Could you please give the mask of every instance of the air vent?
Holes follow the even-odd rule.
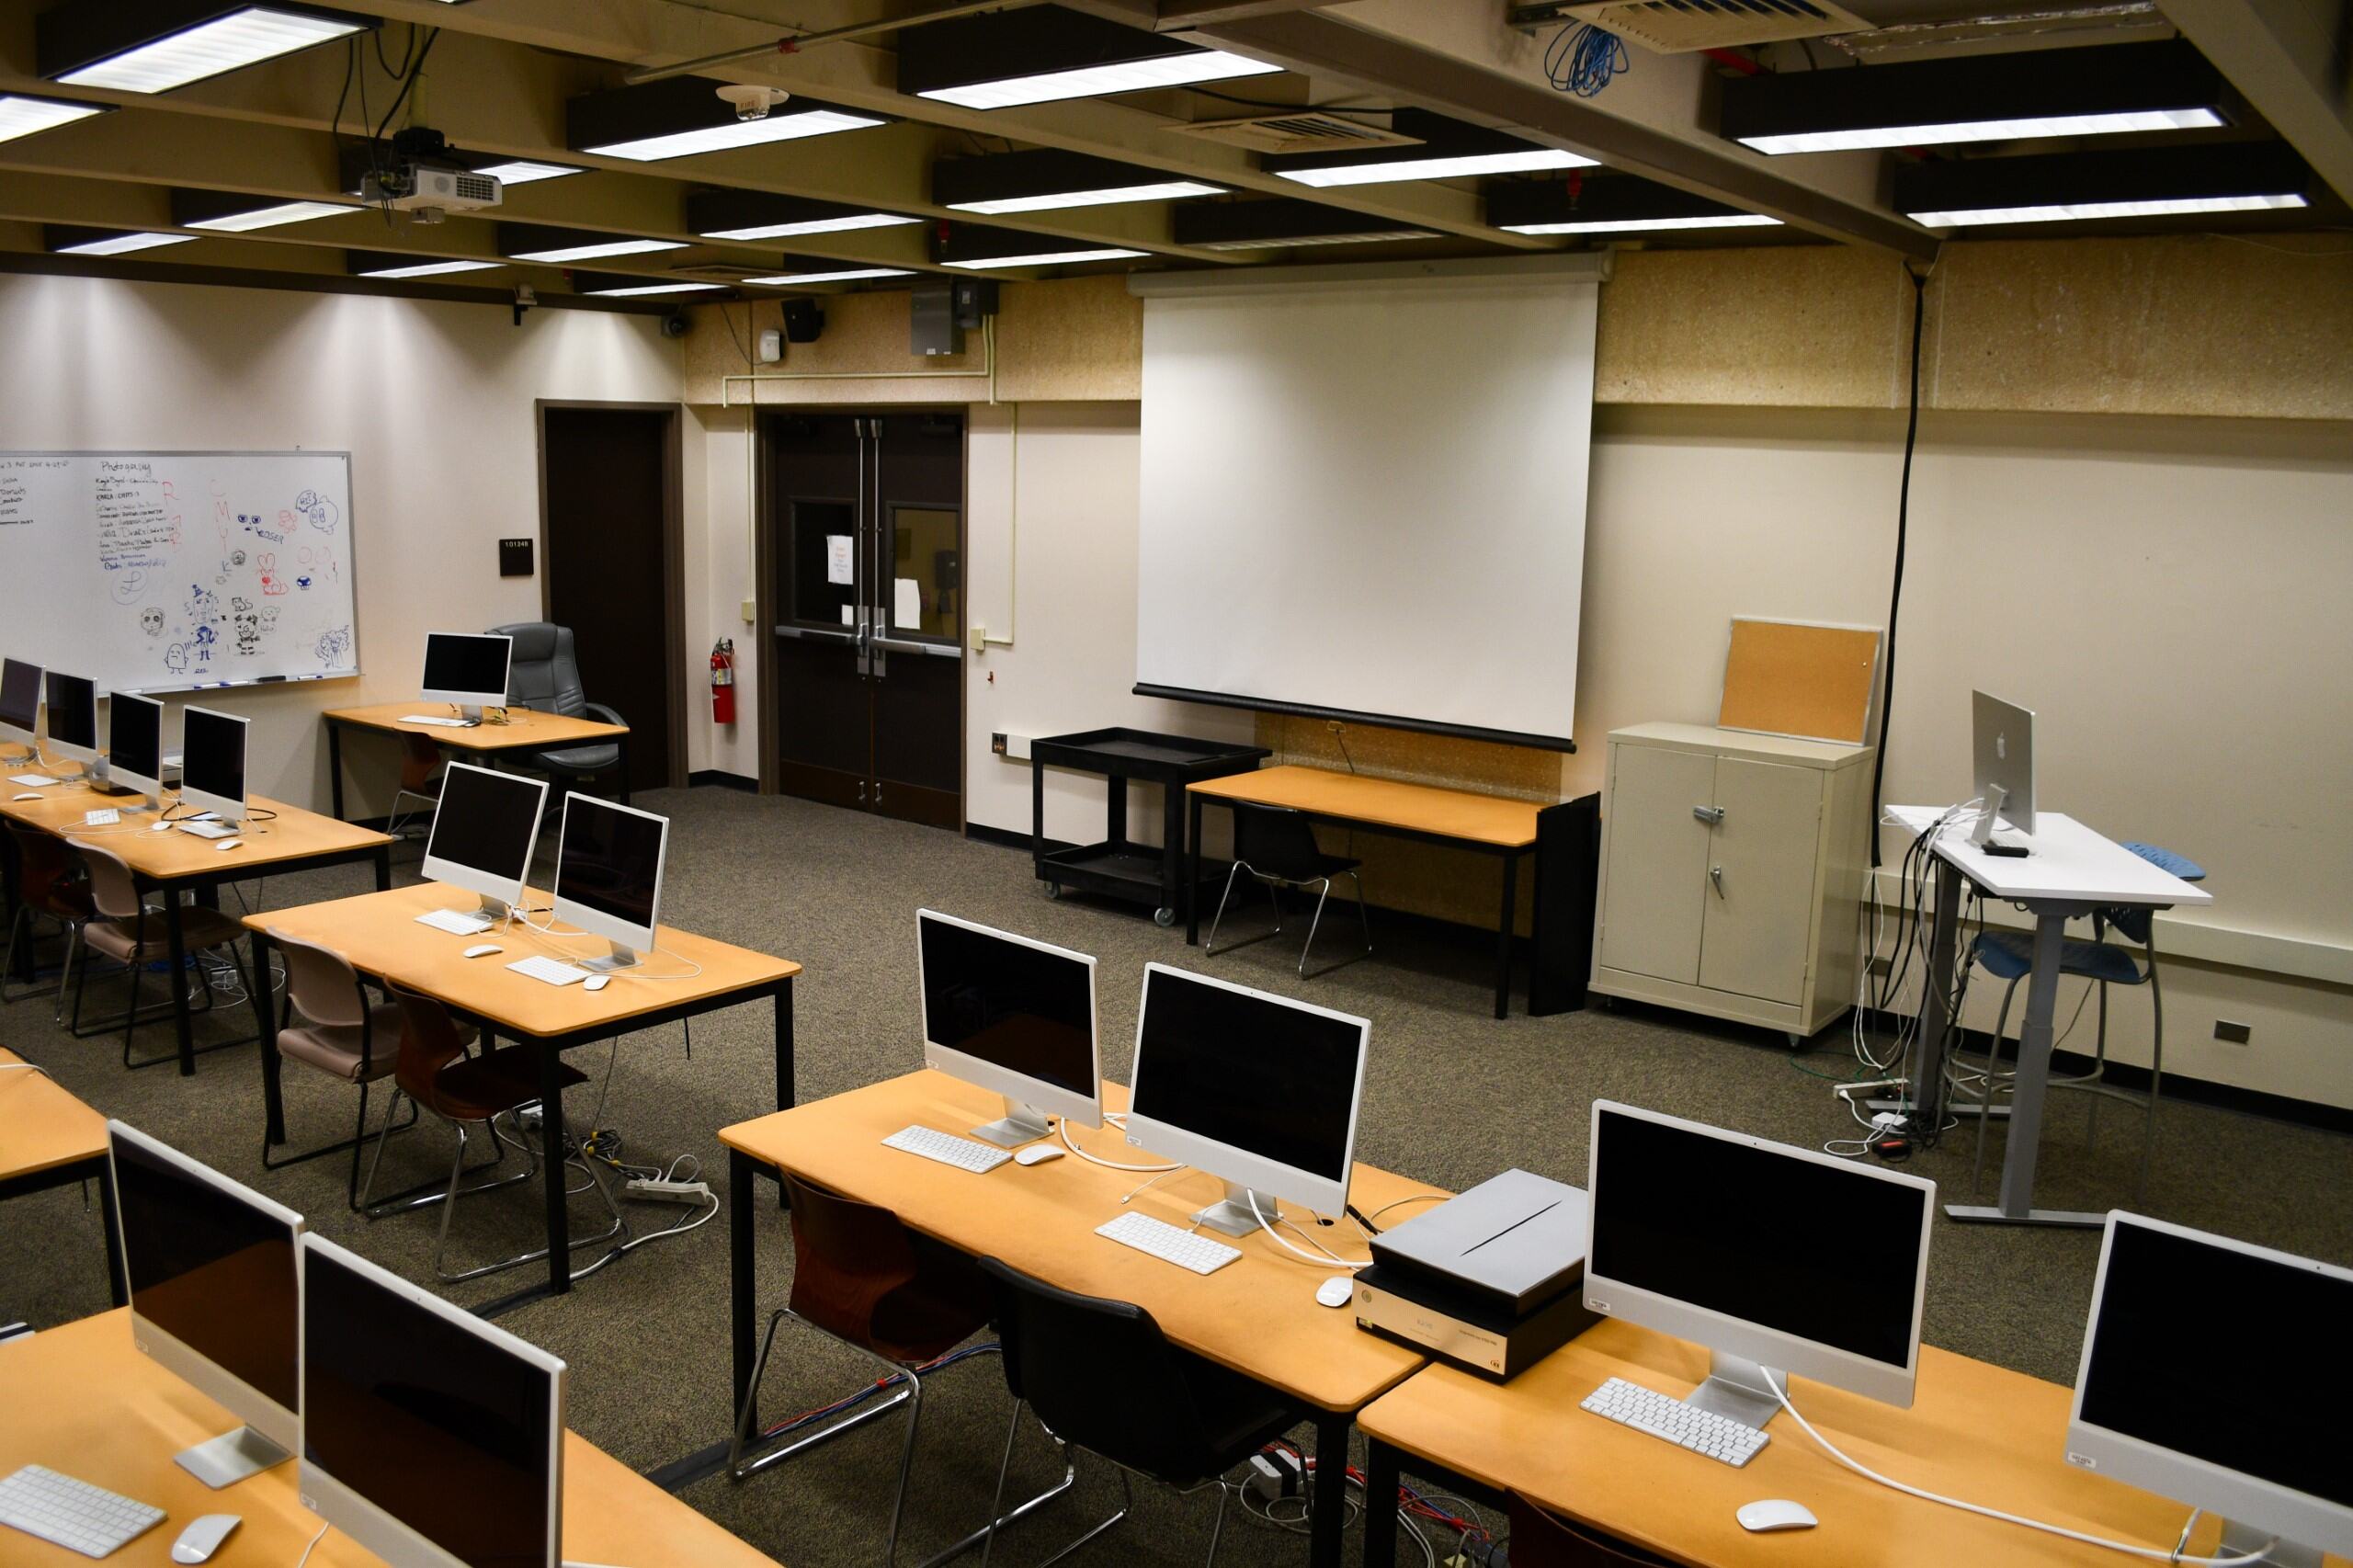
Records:
[[[472,173],[455,175],[452,184],[455,193],[463,199],[485,205],[495,205],[500,201],[502,182],[495,178]]]
[[[1567,6],[1561,14],[1566,17],[1588,22],[1660,54],[1755,45],[1866,30],[1873,24],[1824,0],[1608,0],[1605,3]]]
[[[1396,133],[1376,120],[1305,109],[1171,126],[1174,131],[1268,154],[1329,152],[1415,144],[1419,139]]]

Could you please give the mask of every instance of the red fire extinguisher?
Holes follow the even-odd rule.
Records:
[[[713,722],[719,724],[733,724],[735,721],[734,650],[732,639],[722,639],[715,644],[710,658],[710,684]]]

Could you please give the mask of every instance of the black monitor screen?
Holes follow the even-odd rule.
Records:
[[[2346,1335],[2353,1321],[2353,1285],[2343,1278],[2121,1221],[2116,1227],[2080,1396],[2083,1421],[2165,1449],[2347,1506],[2353,1506],[2353,1432],[2337,1417],[2353,1399],[2353,1354]],[[2218,1333],[2218,1314],[2225,1306],[2244,1321]]]
[[[132,1305],[140,1316],[290,1412],[297,1409],[297,1272],[294,1229],[286,1221],[119,1136],[113,1142],[118,1205]]]
[[[427,635],[422,689],[481,694],[493,703],[502,701],[507,690],[511,641],[504,636],[449,634]]]
[[[926,916],[918,918],[925,1037],[928,1042],[1090,1098],[1099,1093],[1096,1074],[1091,965],[1003,937]]]
[[[245,795],[246,755],[246,722],[191,707],[183,710],[183,781],[185,788],[230,800],[243,801]]]
[[[1347,1181],[1351,1119],[1364,1040],[1363,1026],[1159,969],[1147,970],[1131,1102],[1136,1113],[1324,1180]]]
[[[1908,1365],[1927,1205],[1918,1188],[1864,1169],[1828,1165],[1710,1134],[1604,1110],[1597,1122],[1589,1268],[1603,1278],[1764,1327],[1901,1368]]]
[[[544,1568],[548,1562],[548,1520],[558,1477],[551,1472],[554,1374],[318,1251],[305,1258],[303,1451],[305,1460],[472,1568]]]
[[[161,703],[119,692],[111,698],[108,730],[108,761],[111,768],[149,779],[159,779],[161,773],[161,725],[163,710]]]
[[[40,667],[12,658],[0,665],[0,723],[29,733],[34,729],[40,703],[42,673]]]
[[[47,676],[49,740],[54,744],[95,750],[97,744],[97,732],[95,685],[91,680],[51,670]]]
[[[493,877],[519,880],[527,873],[545,787],[537,780],[462,766],[451,766],[446,771],[427,846],[427,858],[451,861]]]
[[[555,894],[615,919],[645,928],[654,922],[667,819],[626,809],[577,793],[566,798]]]

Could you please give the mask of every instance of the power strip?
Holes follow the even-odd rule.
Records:
[[[699,1205],[714,1199],[707,1182],[699,1180],[687,1182],[639,1177],[628,1181],[626,1191],[631,1195],[643,1199]]]
[[[1252,1456],[1245,1483],[1248,1493],[1266,1501],[1299,1496],[1304,1489],[1304,1477],[1299,1457],[1288,1449],[1273,1449]]]

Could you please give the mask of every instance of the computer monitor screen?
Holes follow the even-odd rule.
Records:
[[[243,817],[246,792],[246,720],[193,706],[183,709],[182,795],[185,801],[234,819]]]
[[[511,905],[520,901],[547,790],[543,781],[461,764],[447,767],[422,868],[425,877],[466,889],[486,899]]]
[[[474,1568],[554,1568],[560,1538],[565,1364],[534,1346],[313,1235],[303,1241],[301,1489],[304,1503],[358,1543],[393,1563]]]
[[[85,762],[96,760],[98,743],[96,686],[92,680],[50,670],[47,674],[48,735],[51,747],[68,757]]]
[[[918,911],[918,961],[926,1064],[1046,1114],[1060,1115],[1091,1128],[1102,1125],[1094,958],[927,910]]]
[[[668,822],[665,817],[576,792],[566,794],[561,827],[553,912],[556,918],[626,949],[654,947]]]
[[[2027,710],[1979,691],[1972,693],[1972,789],[1983,808],[1977,842],[1984,843],[1996,818],[2021,834],[2029,835],[2035,831],[2036,816],[2033,735],[2035,714]]]
[[[130,1289],[133,1341],[139,1348],[224,1405],[278,1446],[290,1451],[298,1440],[298,1287],[296,1246],[304,1223],[299,1215],[119,1121],[108,1124],[119,1236]]]
[[[422,686],[425,699],[466,706],[503,706],[506,703],[512,641],[505,635],[434,633],[427,635]]]
[[[1366,1020],[1154,963],[1146,967],[1133,1069],[1129,1142],[1197,1165],[1233,1186],[1289,1199],[1326,1214],[1337,1214],[1346,1201],[1370,1024]]]
[[[2353,1271],[2120,1212],[2109,1215],[2066,1444],[2069,1461],[2220,1515],[2260,1539],[2272,1534],[2299,1546],[2353,1557],[2353,1432],[2338,1417],[2353,1400]]]
[[[109,699],[108,761],[109,778],[119,784],[127,785],[153,794],[161,789],[163,704],[153,699],[118,691]]]
[[[1608,1315],[1627,1318],[1766,1367],[1805,1374],[1900,1406],[1911,1403],[1934,1189],[1929,1181],[1610,1102],[1594,1103],[1588,1186],[1590,1240],[1586,1278],[1586,1305]]]
[[[9,657],[0,664],[0,736],[28,745],[35,740],[42,680],[41,667]]]

